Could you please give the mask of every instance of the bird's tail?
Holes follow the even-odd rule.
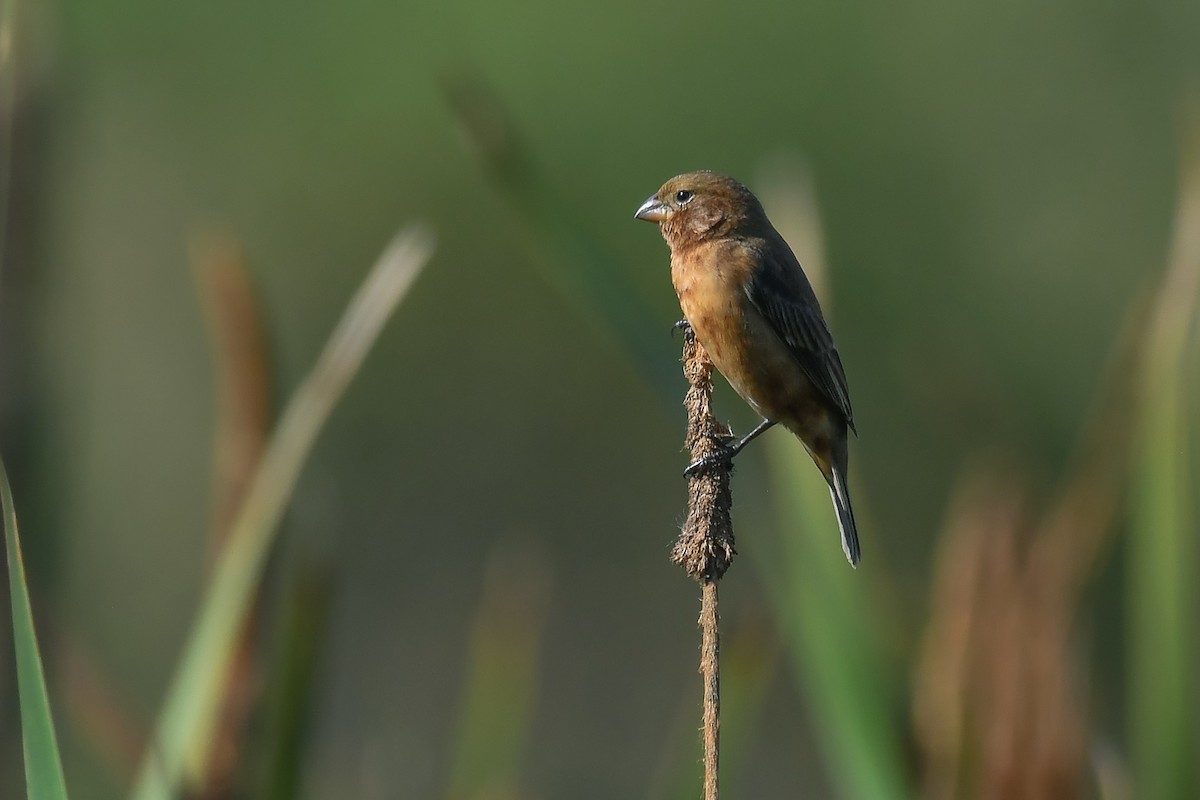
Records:
[[[847,471],[846,460],[843,456],[840,464],[834,464],[831,470],[830,491],[837,514],[843,550],[852,567],[857,567],[861,557],[861,553],[857,530],[846,479]]]

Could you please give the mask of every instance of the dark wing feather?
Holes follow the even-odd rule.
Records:
[[[850,429],[855,430],[847,383],[841,361],[815,295],[797,260],[785,243],[781,240],[766,244],[757,254],[762,260],[762,268],[757,270],[746,287],[748,298],[788,347],[808,378],[832,406],[840,412]]]

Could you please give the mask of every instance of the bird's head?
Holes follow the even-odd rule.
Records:
[[[761,204],[746,187],[734,179],[710,171],[702,171],[683,174],[669,180],[636,211],[635,218],[658,223],[671,249],[691,243],[733,235],[754,233],[766,220]]]

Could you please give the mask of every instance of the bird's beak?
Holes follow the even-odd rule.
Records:
[[[670,208],[655,196],[650,196],[639,208],[635,214],[636,219],[657,223],[665,220],[670,217],[671,212]]]

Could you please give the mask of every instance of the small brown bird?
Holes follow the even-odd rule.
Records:
[[[635,218],[658,223],[671,252],[672,279],[684,316],[713,362],[731,385],[764,419],[751,433],[728,448],[730,457],[778,422],[799,438],[829,484],[840,527],[843,549],[852,566],[860,561],[860,548],[847,483],[847,430],[855,430],[844,369],[814,291],[790,247],[772,225],[757,198],[740,182],[712,172],[702,171],[681,175],[668,181],[636,211]],[[700,460],[688,467],[688,474],[707,466]]]

